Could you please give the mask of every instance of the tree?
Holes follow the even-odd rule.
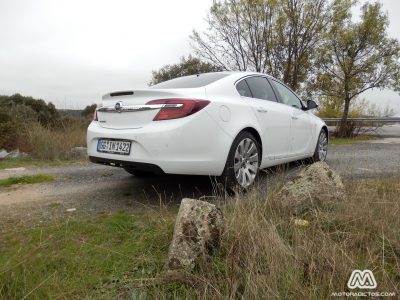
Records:
[[[274,1],[265,0],[261,1],[243,1],[229,0],[227,1],[214,1],[209,13],[207,21],[209,25],[209,30],[202,35],[194,30],[191,37],[192,45],[197,55],[219,66],[225,70],[252,71],[263,72],[268,68],[268,64],[273,63],[267,58],[270,52],[272,41],[272,24],[277,17]]]
[[[276,75],[293,89],[299,91],[300,84],[306,81],[314,70],[315,54],[323,39],[323,31],[329,21],[329,6],[326,0],[283,0],[278,7],[279,11],[277,22],[274,27],[275,33],[273,36],[275,42],[273,51],[275,52],[275,60],[278,62],[279,68],[283,70]]]
[[[348,0],[335,0],[332,9],[332,20],[326,33],[323,44],[319,51],[317,66],[318,70],[313,87],[320,95],[338,98],[343,105],[343,111],[341,123],[338,132],[338,136],[348,136],[352,134],[351,127],[346,125],[350,109],[350,105],[358,95],[369,89],[377,88],[381,89],[388,88],[399,90],[400,69],[399,58],[400,50],[398,40],[387,37],[388,17],[382,11],[380,3],[365,3],[361,9],[360,21],[353,23],[351,11],[354,1]]]
[[[81,115],[82,116],[86,118],[90,118],[89,119],[93,117],[94,111],[96,110],[97,106],[96,104],[91,104],[93,105],[88,105],[82,110]]]
[[[0,109],[8,113],[11,113],[12,109],[22,110],[26,110],[26,106],[30,108],[32,112],[32,116],[40,122],[44,126],[54,126],[58,121],[60,116],[57,110],[54,105],[50,102],[46,103],[43,99],[36,99],[29,97],[23,96],[19,94],[15,94],[11,96],[0,96]]]
[[[315,50],[321,41],[322,33],[328,21],[328,5],[326,0],[227,0],[225,1],[214,1],[207,20],[209,25],[208,31],[201,34],[196,31],[191,35],[192,45],[197,55],[210,62],[226,70],[253,71],[267,73],[282,80],[297,91],[300,86],[307,78],[313,62]]]
[[[19,146],[26,144],[25,129],[31,125],[38,122],[45,127],[56,127],[60,116],[55,107],[51,102],[47,103],[40,99],[36,99],[18,94],[15,94],[11,96],[4,96],[0,95],[0,149],[3,148],[10,150],[16,149]]]
[[[176,64],[168,65],[164,66],[157,71],[152,71],[152,79],[149,85],[152,85],[168,80],[179,77],[184,76],[202,73],[221,71],[221,68],[212,64],[208,62],[201,61],[199,58],[193,57],[190,55],[186,58],[181,56],[180,62]]]

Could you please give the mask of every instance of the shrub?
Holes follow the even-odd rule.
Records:
[[[351,109],[348,116],[349,118],[366,117],[376,117],[389,116],[394,114],[393,110],[387,107],[383,108],[380,108],[374,104],[369,103],[364,99],[355,99]],[[343,111],[343,104],[337,98],[333,97],[324,97],[319,100],[318,116],[322,118],[341,118]],[[376,130],[379,127],[383,125],[378,123],[358,122],[354,122],[348,121],[345,131],[345,136],[352,137],[356,136],[360,134]],[[340,128],[338,126],[337,130]]]
[[[26,97],[17,94],[12,96],[0,96],[0,147],[9,150],[19,149],[21,151],[29,153],[34,157],[40,159],[65,159],[69,158],[69,152],[73,147],[80,146],[86,146],[86,131],[89,121],[88,119],[60,115],[52,103],[46,104],[43,100]]]
[[[8,110],[3,110],[0,116],[0,148],[4,148],[8,150],[12,150],[17,148],[20,149],[24,148],[23,128],[24,124],[35,122],[35,118],[33,109],[27,106],[22,105],[20,106],[13,106],[7,109]]]
[[[55,107],[51,102],[47,103],[41,99],[35,99],[31,97],[25,97],[19,94],[16,94],[11,96],[0,96],[0,107],[3,111],[11,113],[14,110],[22,110],[26,108],[28,109],[30,114],[29,117],[34,119],[40,122],[44,126],[54,126],[57,122],[60,116]],[[9,114],[13,117],[15,115]]]
[[[37,122],[29,123],[24,126],[23,133],[25,144],[21,150],[31,153],[33,157],[40,159],[68,159],[71,148],[79,146],[86,146],[86,126],[82,126],[82,122],[78,121],[74,123],[70,123],[62,128],[56,129],[46,128]]]
[[[97,105],[98,104],[91,104],[93,105],[89,105],[84,108],[81,113],[81,116],[88,119],[92,119],[95,109],[96,111]]]

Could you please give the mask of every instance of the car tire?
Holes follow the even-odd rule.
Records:
[[[124,168],[124,170],[130,174],[135,176],[136,177],[150,177],[155,176],[155,174],[151,172],[138,170],[129,168]]]
[[[325,130],[323,128],[320,132],[315,149],[314,154],[309,160],[310,163],[318,162],[319,161],[325,161],[327,156],[328,144],[328,138]]]
[[[246,131],[243,131],[235,138],[231,146],[227,159],[223,173],[218,179],[218,181],[227,192],[234,192],[236,188],[243,191],[246,190],[254,183],[258,176],[259,168],[261,161],[261,146],[255,137],[250,133]]]

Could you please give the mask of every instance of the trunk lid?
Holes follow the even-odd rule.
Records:
[[[98,120],[101,127],[113,129],[130,129],[141,128],[152,122],[154,118],[160,109],[160,105],[146,105],[146,103],[152,100],[178,98],[197,98],[201,99],[205,97],[205,88],[197,89],[153,89],[126,91],[109,93],[103,96],[102,106],[97,109]]]

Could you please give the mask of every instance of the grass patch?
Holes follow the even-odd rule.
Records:
[[[358,142],[360,142],[352,138],[332,138],[329,140],[329,144],[334,145],[346,145],[353,144]]]
[[[70,149],[77,146],[86,146],[86,140],[87,124],[85,123],[76,122],[57,130],[45,127],[37,123],[32,123],[25,126],[25,140],[27,152],[32,154],[33,157],[44,160],[64,160],[70,158]]]
[[[155,278],[161,272],[172,235],[173,221],[173,215],[165,212],[161,216],[154,213],[131,215],[124,214],[106,215],[89,220],[69,220],[63,223],[49,225],[34,229],[26,229],[17,233],[11,232],[4,235],[0,244],[0,299],[20,299],[29,294],[31,299],[58,299],[62,298],[87,299],[112,299],[120,297],[129,298],[135,294],[139,294],[154,287]]]
[[[282,204],[281,199],[275,192],[270,190],[267,196],[255,190],[242,197],[236,197],[233,204],[226,205],[224,210],[228,220],[228,229],[219,256],[213,257],[214,265],[206,265],[201,272],[204,281],[215,287],[215,290],[199,290],[199,296],[206,298],[224,298],[219,295],[248,299],[267,299],[272,297],[279,299],[329,299],[332,292],[348,291],[346,284],[352,271],[356,269],[368,269],[373,271],[378,284],[378,291],[394,292],[399,296],[400,268],[400,237],[397,230],[400,226],[398,215],[400,208],[400,178],[372,180],[351,180],[346,182],[347,198],[343,201],[326,205],[310,201],[306,211],[300,213],[295,217],[309,221],[309,226],[294,226],[293,217]]]
[[[333,136],[329,139],[329,144],[334,145],[346,145],[353,144],[369,140],[372,140],[377,139],[377,138],[373,136],[363,135],[359,135],[359,136],[348,138],[337,138]]]
[[[346,182],[347,197],[345,201],[327,205],[311,204],[307,211],[295,217],[309,221],[309,226],[296,226],[293,222],[293,217],[283,205],[275,190],[271,187],[266,194],[257,189],[220,203],[227,222],[227,229],[220,248],[206,265],[200,264],[194,272],[195,285],[162,282],[162,272],[172,235],[176,210],[150,211],[133,215],[123,214],[106,215],[87,220],[68,220],[62,223],[44,225],[34,229],[11,229],[3,234],[0,240],[0,299],[21,298],[29,294],[32,299],[62,298],[87,299],[108,299],[112,298],[149,299],[195,298],[204,299],[325,299],[330,297],[332,292],[348,291],[346,284],[353,269],[367,269],[372,270],[378,283],[377,291],[394,292],[399,296],[400,269],[399,200],[400,178],[374,180],[355,180]]]
[[[59,160],[61,159],[50,160],[44,159],[46,160],[42,160],[26,157],[28,158],[16,158],[4,159],[0,160],[0,170],[3,169],[13,168],[20,167],[42,167],[59,166],[69,164],[83,164],[89,162],[86,158],[78,160]]]
[[[19,184],[30,184],[46,182],[55,180],[54,179],[54,177],[46,174],[39,174],[35,175],[30,175],[15,177],[11,177],[4,179],[0,179],[0,187],[8,187],[12,185]]]

